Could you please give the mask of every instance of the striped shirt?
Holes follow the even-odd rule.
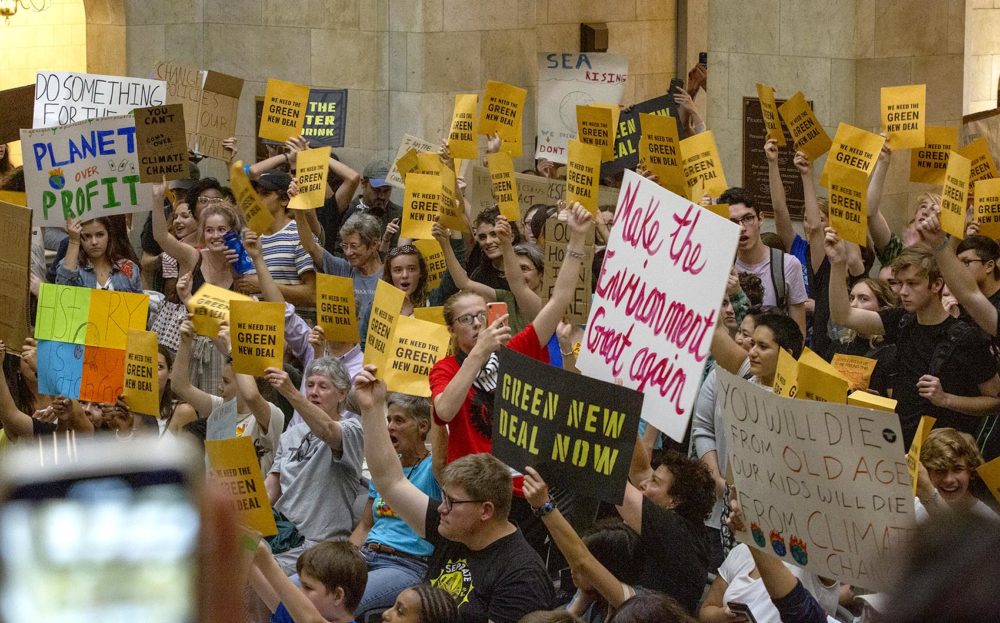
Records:
[[[315,270],[311,257],[301,244],[295,221],[290,221],[285,227],[273,234],[260,236],[263,258],[275,282],[282,285],[297,285],[302,283],[300,275],[306,272]]]

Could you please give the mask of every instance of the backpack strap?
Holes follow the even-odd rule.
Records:
[[[977,329],[964,322],[958,321],[951,324],[938,339],[928,367],[928,374],[938,377],[960,344]]]
[[[776,307],[787,310],[787,294],[784,273],[785,253],[779,249],[772,248],[770,250],[770,269],[771,279],[775,294],[776,300]]]

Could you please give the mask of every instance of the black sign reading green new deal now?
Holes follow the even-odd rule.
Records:
[[[549,483],[570,487],[581,494],[615,504],[622,503],[644,397],[637,391],[565,371],[504,348],[498,352],[499,366],[493,416],[493,454],[513,468],[522,471],[527,464],[536,468]]]

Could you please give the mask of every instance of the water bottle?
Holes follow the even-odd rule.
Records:
[[[233,265],[233,269],[237,274],[242,275],[253,269],[253,262],[249,257],[238,233],[232,230],[224,233],[224,244],[230,249],[236,252],[238,256],[237,260]]]

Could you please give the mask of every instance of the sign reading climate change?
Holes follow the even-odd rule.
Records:
[[[725,422],[729,458],[747,530],[736,533],[738,540],[823,576],[875,590],[890,590],[889,566],[909,538],[914,526],[914,503],[898,419],[870,409],[782,397],[719,369],[717,397]]]
[[[538,131],[536,157],[565,164],[568,156],[567,145],[569,140],[577,137],[577,121],[576,114],[578,105],[606,104],[617,105],[621,103],[628,74],[628,61],[625,56],[605,53],[539,53],[538,58],[539,77],[538,104]]]
[[[135,125],[132,117],[125,115],[89,120],[55,128],[21,130],[25,183],[27,188],[28,204],[35,212],[34,225],[64,226],[67,218],[93,219],[99,217],[149,210],[152,203],[152,186],[140,183],[136,146]]]
[[[577,366],[586,376],[630,387],[645,394],[642,417],[676,440],[682,440],[698,390],[701,373],[709,353],[711,338],[738,240],[738,228],[730,222],[630,171],[626,171],[616,211],[616,218],[595,292]]]
[[[643,396],[637,392],[612,384],[598,382],[542,363],[504,347],[498,353],[499,361],[498,384],[495,394],[492,437],[494,454],[512,468],[521,470],[527,465],[535,467],[546,479],[572,488],[577,492],[614,504],[622,502],[637,431]]]

